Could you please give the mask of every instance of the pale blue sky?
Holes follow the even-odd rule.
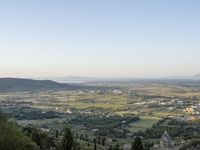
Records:
[[[98,0],[7,0],[2,0],[0,3],[0,76],[29,77],[43,76],[47,77],[58,76],[83,76],[106,77],[155,77],[177,75],[192,75],[200,72],[200,8],[200,0]]]

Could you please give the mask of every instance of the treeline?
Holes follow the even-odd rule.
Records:
[[[26,120],[43,119],[47,119],[58,118],[62,118],[60,117],[64,114],[63,113],[52,111],[53,110],[47,111],[43,111],[39,109],[28,107],[13,107],[9,108],[5,110],[4,110],[0,108],[0,111],[8,113],[10,117],[16,118],[18,120],[23,119],[21,120]]]
[[[19,127],[15,122],[9,121],[5,115],[1,113],[0,114],[0,149],[3,150],[82,150],[87,149],[86,147],[82,147],[82,145],[77,141],[87,141],[90,146],[92,146],[92,149],[97,150],[99,145],[109,150],[123,150],[122,146],[121,148],[118,142],[112,145],[112,143],[106,143],[106,138],[104,137],[95,137],[92,142],[93,143],[89,142],[89,139],[87,134],[84,136],[78,136],[73,134],[69,128],[65,128],[63,132],[63,136],[60,137],[56,131],[55,135],[50,135],[45,132],[39,130],[31,127],[27,127],[23,128]],[[140,138],[136,137],[132,144],[132,150],[143,150],[144,148]]]
[[[108,117],[104,116],[99,117],[93,116],[95,117],[87,116],[80,116],[71,120],[70,121],[71,124],[82,124],[87,127],[90,128],[106,129],[110,129],[119,127],[123,125],[124,124],[129,124],[129,123],[138,121],[140,118],[136,116],[135,117],[129,116],[131,117],[127,116],[123,117],[117,116],[112,116]]]

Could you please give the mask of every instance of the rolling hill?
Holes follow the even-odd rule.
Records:
[[[26,91],[30,91],[47,90],[58,90],[70,88],[74,87],[73,85],[65,84],[58,83],[50,80],[34,80],[30,79],[14,78],[0,78],[0,92],[13,92]]]

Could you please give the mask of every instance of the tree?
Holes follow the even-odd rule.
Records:
[[[100,146],[101,142],[101,137],[98,136],[97,138],[97,142]]]
[[[111,144],[108,149],[108,150],[112,150],[113,149]]]
[[[130,149],[135,150],[144,150],[143,145],[141,141],[140,137],[136,137],[133,142],[132,144],[132,148]]]
[[[8,121],[6,117],[2,114],[0,112],[0,149],[5,150],[37,150],[39,149],[35,143],[28,137],[22,132],[21,128],[17,127],[17,125],[13,122]]]
[[[29,127],[25,127],[23,130],[24,134],[32,139],[32,141],[34,141],[40,148],[40,150],[45,150],[50,148],[51,147],[55,147],[54,138],[49,136],[48,134],[42,131],[35,128]]]
[[[101,142],[102,146],[105,146],[106,138],[102,138],[102,144]]]
[[[72,133],[70,129],[69,128],[65,128],[64,135],[62,142],[62,146],[61,144],[62,150],[72,150],[74,143],[74,138]]]
[[[120,148],[119,147],[119,143],[117,143],[113,148],[113,150],[119,150]]]
[[[74,143],[73,150],[81,150],[81,149],[80,142],[79,144],[76,140]]]
[[[97,142],[96,137],[93,141],[94,145],[94,150],[98,149],[97,148]]]
[[[58,138],[59,134],[58,130],[56,130],[56,132],[55,137]]]

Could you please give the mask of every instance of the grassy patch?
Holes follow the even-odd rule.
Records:
[[[138,121],[130,124],[130,127],[127,129],[134,133],[141,131],[145,131],[145,130],[150,128],[160,120],[160,118],[154,117],[148,117],[144,116],[146,117],[139,117],[142,118]]]

